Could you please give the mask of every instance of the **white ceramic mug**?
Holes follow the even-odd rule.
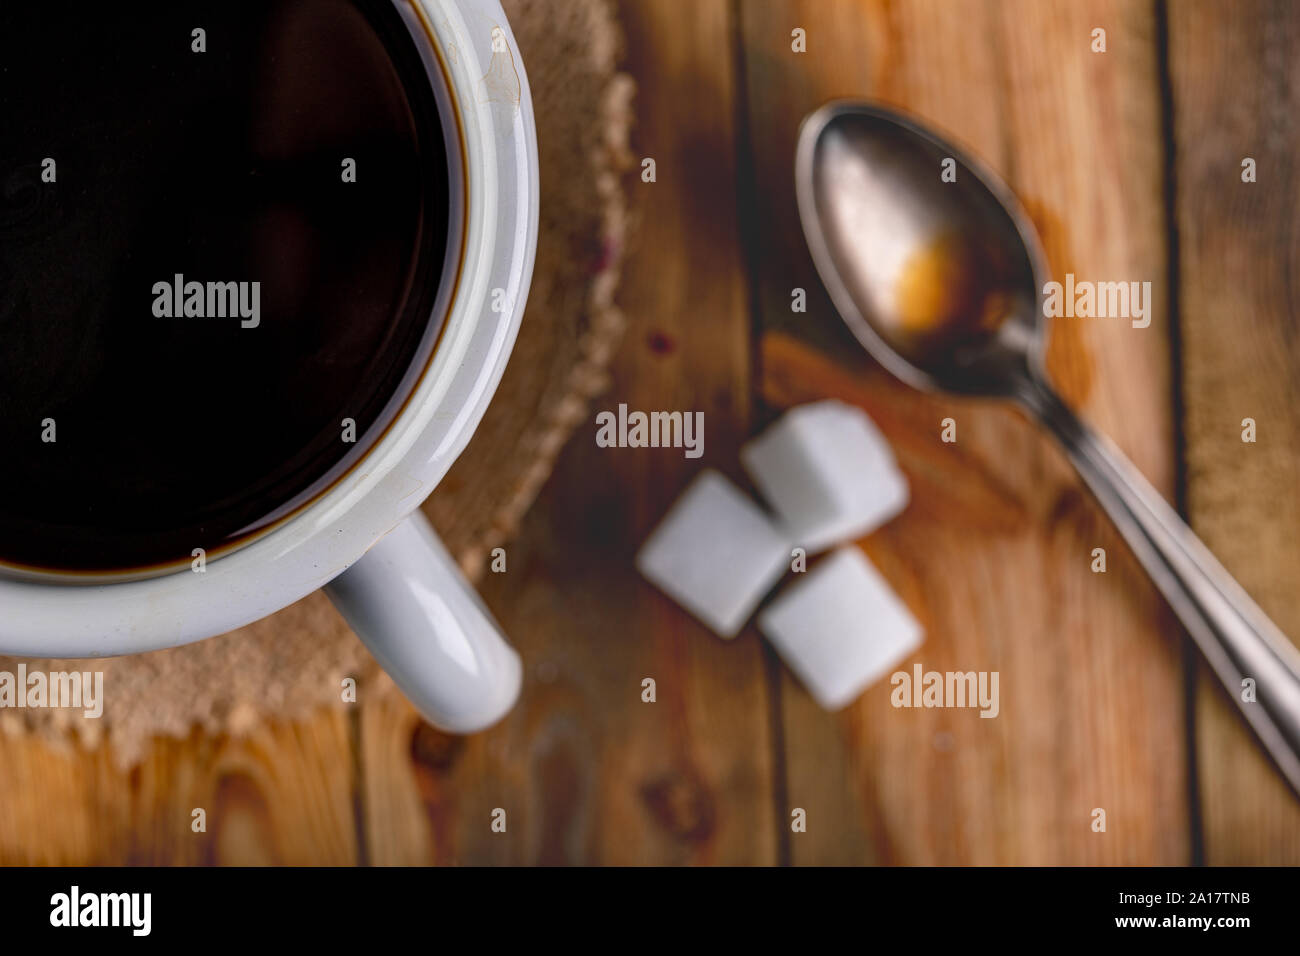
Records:
[[[521,662],[418,508],[468,442],[499,383],[518,331],[532,273],[538,225],[538,158],[531,100],[519,51],[497,0],[394,0],[422,51],[444,124],[453,198],[450,256],[438,313],[446,316],[439,344],[402,410],[376,445],[343,478],[290,518],[234,550],[208,560],[201,574],[189,567],[153,577],[25,573],[0,569],[0,652],[22,656],[90,658],[122,655],[180,645],[242,627],[324,587],[345,618],[408,697],[433,724],[453,732],[477,731],[504,716],[519,695]]]

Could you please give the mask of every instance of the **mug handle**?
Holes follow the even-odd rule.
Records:
[[[468,734],[496,723],[510,710],[519,694],[522,674],[521,660],[426,518],[418,509],[375,543],[366,554],[324,588],[326,594],[387,673],[426,719],[441,730]]]

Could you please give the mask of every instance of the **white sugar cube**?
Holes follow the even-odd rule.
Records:
[[[792,546],[776,524],[746,495],[715,470],[703,471],[679,498],[636,555],[638,571],[723,638],[735,637],[762,598],[789,566]]]
[[[758,626],[823,709],[834,710],[844,707],[922,644],[923,629],[864,554],[856,547],[844,547],[832,553],[786,589],[759,615]]]
[[[884,436],[862,409],[833,399],[794,407],[741,450],[742,461],[760,491],[767,498],[796,545],[812,553],[864,536],[901,512],[908,502],[908,485]]]

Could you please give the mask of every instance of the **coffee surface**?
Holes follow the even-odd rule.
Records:
[[[437,337],[431,318],[446,260],[450,189],[442,128],[427,72],[411,33],[389,0],[224,0],[208,2],[83,5],[0,4],[0,499],[0,563],[58,569],[125,569],[189,559],[194,549],[219,550],[289,514],[346,472],[374,443],[398,411]]]

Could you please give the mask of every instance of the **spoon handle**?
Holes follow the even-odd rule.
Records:
[[[1300,653],[1117,447],[1083,423],[1046,383],[1036,383],[1020,396],[1021,403],[1056,435],[1079,474],[1141,562],[1296,795],[1300,798]],[[1245,700],[1244,679],[1255,680],[1254,701]]]

